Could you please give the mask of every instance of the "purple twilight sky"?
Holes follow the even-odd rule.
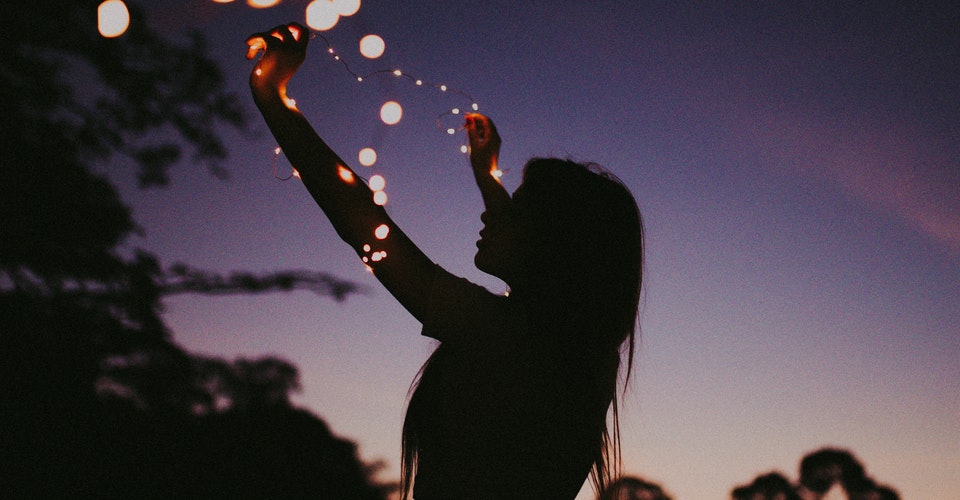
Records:
[[[895,486],[905,499],[948,500],[960,492],[960,5],[934,2],[421,1],[370,1],[324,34],[358,73],[391,68],[467,92],[497,124],[503,138],[504,184],[516,188],[523,163],[532,156],[551,155],[598,162],[622,178],[636,196],[645,220],[647,240],[641,347],[621,420],[625,471],[659,482],[679,500],[719,500],[760,473],[776,469],[795,479],[800,457],[824,444],[850,448],[876,480]],[[166,317],[178,342],[191,351],[228,357],[278,354],[300,367],[304,390],[295,400],[327,421],[335,433],[356,441],[363,460],[385,459],[384,480],[398,477],[401,421],[408,385],[434,346],[415,322],[363,268],[297,181],[281,182],[272,177],[274,143],[254,107],[245,83],[252,64],[244,59],[246,35],[304,17],[305,0],[286,0],[267,10],[203,0],[130,1],[146,8],[148,23],[173,39],[184,37],[186,28],[199,28],[210,37],[210,53],[249,108],[253,134],[228,132],[230,181],[218,181],[199,167],[178,168],[167,190],[134,190],[133,173],[107,167],[146,233],[128,244],[154,251],[166,264],[178,261],[218,270],[308,268],[363,283],[370,291],[339,303],[304,292],[256,297],[178,297],[168,300]],[[470,101],[388,75],[358,83],[328,55],[317,37],[289,92],[318,131],[349,162],[363,146],[377,149],[379,162],[358,172],[385,176],[391,216],[437,263],[499,292],[504,285],[472,267],[482,205],[460,146],[466,138],[439,130],[436,116]],[[360,37],[372,32],[386,40],[386,54],[377,60],[365,60],[356,50]],[[404,105],[402,122],[390,127],[378,121],[379,105],[389,99]]]

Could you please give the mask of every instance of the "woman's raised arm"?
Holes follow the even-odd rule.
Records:
[[[254,59],[259,52],[264,51],[250,77],[250,85],[255,102],[275,138],[314,199],[329,219],[341,238],[352,247],[385,286],[413,316],[422,321],[426,310],[430,287],[437,267],[394,223],[383,208],[374,203],[372,191],[320,137],[286,94],[286,85],[304,60],[309,37],[307,29],[296,22],[251,36],[247,41],[248,47],[247,59]]]

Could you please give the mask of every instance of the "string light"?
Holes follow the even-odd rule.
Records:
[[[380,117],[383,122],[388,125],[396,125],[402,118],[403,111],[400,104],[394,101],[388,101],[381,106],[380,113]]]
[[[377,70],[364,74],[356,73],[344,58],[340,56],[326,37],[320,32],[330,30],[337,24],[339,17],[352,15],[359,10],[360,0],[314,0],[306,7],[307,26],[313,29],[311,38],[320,38],[326,45],[326,53],[335,61],[339,62],[344,70],[360,84],[379,75],[387,75],[408,80],[416,87],[433,88],[440,92],[458,95],[469,102],[469,108],[475,112],[479,111],[479,106],[471,96],[444,83],[433,83],[413,76],[398,68]],[[359,54],[368,59],[377,59],[385,53],[386,44],[382,38],[374,34],[369,34],[362,37],[359,43]],[[402,121],[403,107],[397,101],[387,101],[380,108],[380,118],[386,125],[394,125]],[[367,271],[374,273],[372,265],[383,261],[388,256],[384,249],[375,249],[367,242],[362,247],[361,259]],[[386,182],[383,176],[378,174],[370,177],[367,186],[372,192],[373,202],[377,205],[386,205],[388,197],[385,191]],[[459,117],[463,112],[462,107],[455,107],[437,115],[437,128],[449,135],[454,135],[465,127],[444,126],[442,122],[449,117]],[[356,156],[361,166],[372,167],[378,160],[377,152],[371,147],[363,147]],[[380,224],[372,231],[375,240],[384,241],[388,236],[391,228],[386,224]],[[351,184],[355,182],[354,172],[341,165],[337,171],[341,181]],[[277,162],[282,151],[279,147],[274,150],[274,177],[284,180],[300,176],[295,167],[289,176],[282,178],[277,175]],[[469,154],[469,148],[466,144],[459,147],[461,154]],[[295,110],[295,102],[291,99],[285,101],[288,107]],[[500,178],[504,172],[497,170],[490,172],[495,177]],[[250,47],[251,52],[264,47]]]
[[[375,164],[377,160],[377,152],[372,148],[368,147],[360,150],[358,154],[358,159],[359,163],[363,166],[369,167]]]
[[[126,31],[129,26],[130,18],[129,11],[125,3],[121,0],[107,0],[98,5],[97,14],[98,30],[101,35],[106,38],[113,38],[121,36]]]
[[[359,45],[360,53],[365,57],[369,59],[375,59],[380,57],[385,51],[385,43],[383,39],[377,35],[373,34],[369,34],[360,39]]]
[[[247,4],[252,7],[260,9],[272,7],[279,3],[280,0],[247,0]]]

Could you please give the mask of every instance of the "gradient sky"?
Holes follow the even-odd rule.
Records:
[[[598,162],[622,178],[638,199],[647,229],[645,292],[641,317],[642,342],[621,422],[625,471],[662,483],[678,500],[727,499],[732,488],[774,469],[795,479],[800,457],[824,444],[850,448],[876,480],[896,487],[905,499],[954,499],[960,492],[960,34],[960,6],[909,2],[435,1],[369,1],[325,35],[357,72],[400,67],[409,74],[464,90],[496,121],[503,138],[504,183],[512,191],[526,158],[544,154]],[[295,400],[327,421],[335,433],[357,441],[362,459],[386,461],[385,480],[398,477],[401,421],[408,385],[434,345],[356,259],[297,181],[281,182],[272,177],[274,143],[248,96],[244,38],[251,33],[303,17],[305,0],[286,0],[269,10],[202,0],[144,2],[151,25],[174,39],[197,27],[210,36],[210,51],[249,108],[253,134],[228,133],[230,181],[221,182],[191,164],[177,169],[168,189],[140,192],[133,189],[133,172],[109,169],[146,234],[129,244],[153,251],[164,260],[225,271],[308,268],[362,283],[370,290],[341,304],[305,292],[257,297],[177,297],[167,301],[167,318],[176,340],[190,351],[227,357],[277,354],[299,366],[304,390]],[[373,168],[355,166],[362,175],[382,174],[387,180],[388,212],[436,262],[498,292],[503,284],[475,270],[472,261],[482,205],[460,146],[464,136],[448,136],[436,127],[437,114],[469,102],[389,76],[357,83],[324,52],[317,38],[289,92],[320,133],[349,162],[363,146],[376,147],[381,159]],[[383,36],[388,52],[375,62],[359,57],[356,43],[367,32]],[[404,119],[392,128],[378,122],[379,105],[390,98],[404,105]]]

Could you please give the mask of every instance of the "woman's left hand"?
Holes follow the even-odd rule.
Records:
[[[259,51],[264,51],[251,74],[249,83],[254,93],[276,91],[284,94],[286,85],[304,61],[309,40],[309,32],[307,28],[296,22],[278,26],[269,31],[253,34],[246,41],[248,48],[246,59],[254,59]]]

